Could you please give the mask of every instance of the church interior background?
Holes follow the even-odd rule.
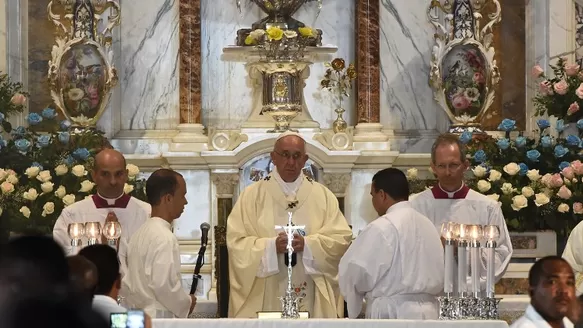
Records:
[[[214,317],[225,313],[226,247],[224,237],[226,220],[240,190],[270,172],[269,154],[277,134],[266,132],[274,127],[274,119],[262,113],[262,79],[253,52],[236,47],[237,30],[248,28],[266,15],[256,6],[243,0],[241,10],[234,0],[145,0],[141,1],[120,1],[120,22],[111,31],[111,66],[115,68],[118,80],[97,124],[115,148],[123,152],[130,163],[138,165],[142,177],[160,167],[169,167],[183,174],[188,184],[188,204],[181,218],[175,222],[174,231],[180,242],[184,283],[189,286],[200,243],[200,224],[209,222],[213,228],[203,270],[203,289],[196,310],[197,316]],[[310,158],[305,172],[331,189],[338,198],[343,212],[356,235],[376,214],[370,203],[369,190],[372,176],[379,170],[390,166],[404,169],[417,168],[420,177],[430,177],[429,166],[431,145],[438,134],[449,130],[450,118],[434,96],[430,80],[435,29],[428,19],[429,0],[388,1],[324,0],[320,10],[316,1],[305,3],[293,17],[322,31],[321,50],[305,50],[310,63],[302,72],[303,96],[301,112],[290,124],[305,137]],[[537,64],[546,70],[560,55],[572,62],[581,60],[578,49],[583,46],[583,6],[572,0],[519,0],[500,2],[502,19],[493,26],[494,55],[501,79],[493,88],[495,96],[487,114],[481,117],[481,128],[495,136],[500,136],[497,126],[503,118],[515,120],[517,128],[527,135],[537,128],[532,99],[536,95],[537,83],[529,68]],[[56,11],[76,1],[0,0],[0,41],[0,71],[8,74],[13,81],[21,82],[29,95],[25,111],[8,118],[13,126],[26,125],[28,113],[40,113],[47,107],[56,108],[49,76],[57,27],[49,17],[48,5]],[[502,315],[520,315],[528,302],[526,277],[533,259],[557,252],[554,232],[513,233],[514,259],[496,290],[502,299]],[[334,95],[322,88],[321,83],[327,68],[324,64],[335,58],[343,58],[347,65],[354,62],[357,76],[342,105],[347,128],[335,131],[336,107]],[[112,1],[86,0],[94,6],[105,6]],[[110,7],[102,15],[114,16],[116,8]]]

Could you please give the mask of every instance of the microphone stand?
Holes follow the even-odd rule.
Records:
[[[198,283],[198,280],[201,279],[200,271],[204,263],[204,255],[206,250],[207,242],[205,241],[206,242],[202,243],[198,253],[198,255],[194,270],[192,284],[191,283],[190,295],[194,295],[196,291]]]

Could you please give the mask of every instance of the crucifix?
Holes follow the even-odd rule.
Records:
[[[280,298],[282,305],[282,318],[295,319],[299,318],[299,301],[302,299],[296,295],[292,287],[292,262],[291,260],[294,250],[292,246],[292,242],[294,237],[294,233],[306,227],[293,225],[292,219],[293,213],[288,211],[288,224],[285,226],[275,226],[276,229],[282,229],[286,232],[287,238],[287,251],[289,260],[287,265],[288,281],[287,288],[284,296]]]

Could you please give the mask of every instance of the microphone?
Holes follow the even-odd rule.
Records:
[[[194,268],[192,286],[191,284],[190,294],[194,295],[196,291],[198,284],[199,279],[201,279],[200,270],[204,263],[204,256],[206,248],[208,241],[208,233],[210,229],[210,224],[205,222],[200,225],[201,233],[201,244],[198,255],[196,263]]]
[[[208,233],[210,229],[210,224],[205,222],[200,225],[201,233],[201,245],[202,245],[206,246],[208,243]]]

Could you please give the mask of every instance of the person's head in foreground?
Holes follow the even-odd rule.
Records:
[[[93,263],[97,269],[98,277],[97,284],[95,290],[95,295],[104,295],[109,296],[116,300],[121,286],[120,264],[118,260],[117,253],[112,247],[102,244],[95,244],[83,248],[78,254]]]
[[[182,213],[187,202],[186,197],[186,184],[182,175],[170,169],[159,169],[151,174],[146,183],[146,193],[148,202],[152,207],[152,217],[159,217],[169,222],[179,218]]]
[[[305,164],[308,159],[306,152],[306,144],[304,139],[298,134],[291,132],[287,132],[278,137],[273,150],[270,155],[273,163],[277,170],[277,172],[285,182],[294,182],[300,175]]]
[[[537,261],[531,268],[529,272],[529,294],[531,298],[531,304],[541,317],[545,319],[550,324],[561,324],[564,317],[570,313],[571,309],[575,302],[575,280],[573,271],[570,265],[562,258],[558,256],[548,256]]]
[[[464,146],[459,140],[458,135],[447,133],[438,136],[432,147],[431,154],[431,168],[436,176],[440,186],[446,191],[450,192],[458,190],[462,186],[464,174],[469,166],[469,161],[467,160]]]
[[[69,268],[69,273],[72,286],[77,293],[79,293],[83,300],[91,304],[94,295],[98,280],[98,271],[94,263],[84,257],[79,255],[67,257]]]
[[[372,197],[372,204],[379,216],[384,215],[390,207],[399,202],[408,200],[409,194],[409,185],[405,174],[401,170],[394,168],[387,168],[378,172],[373,176],[370,193]]]

